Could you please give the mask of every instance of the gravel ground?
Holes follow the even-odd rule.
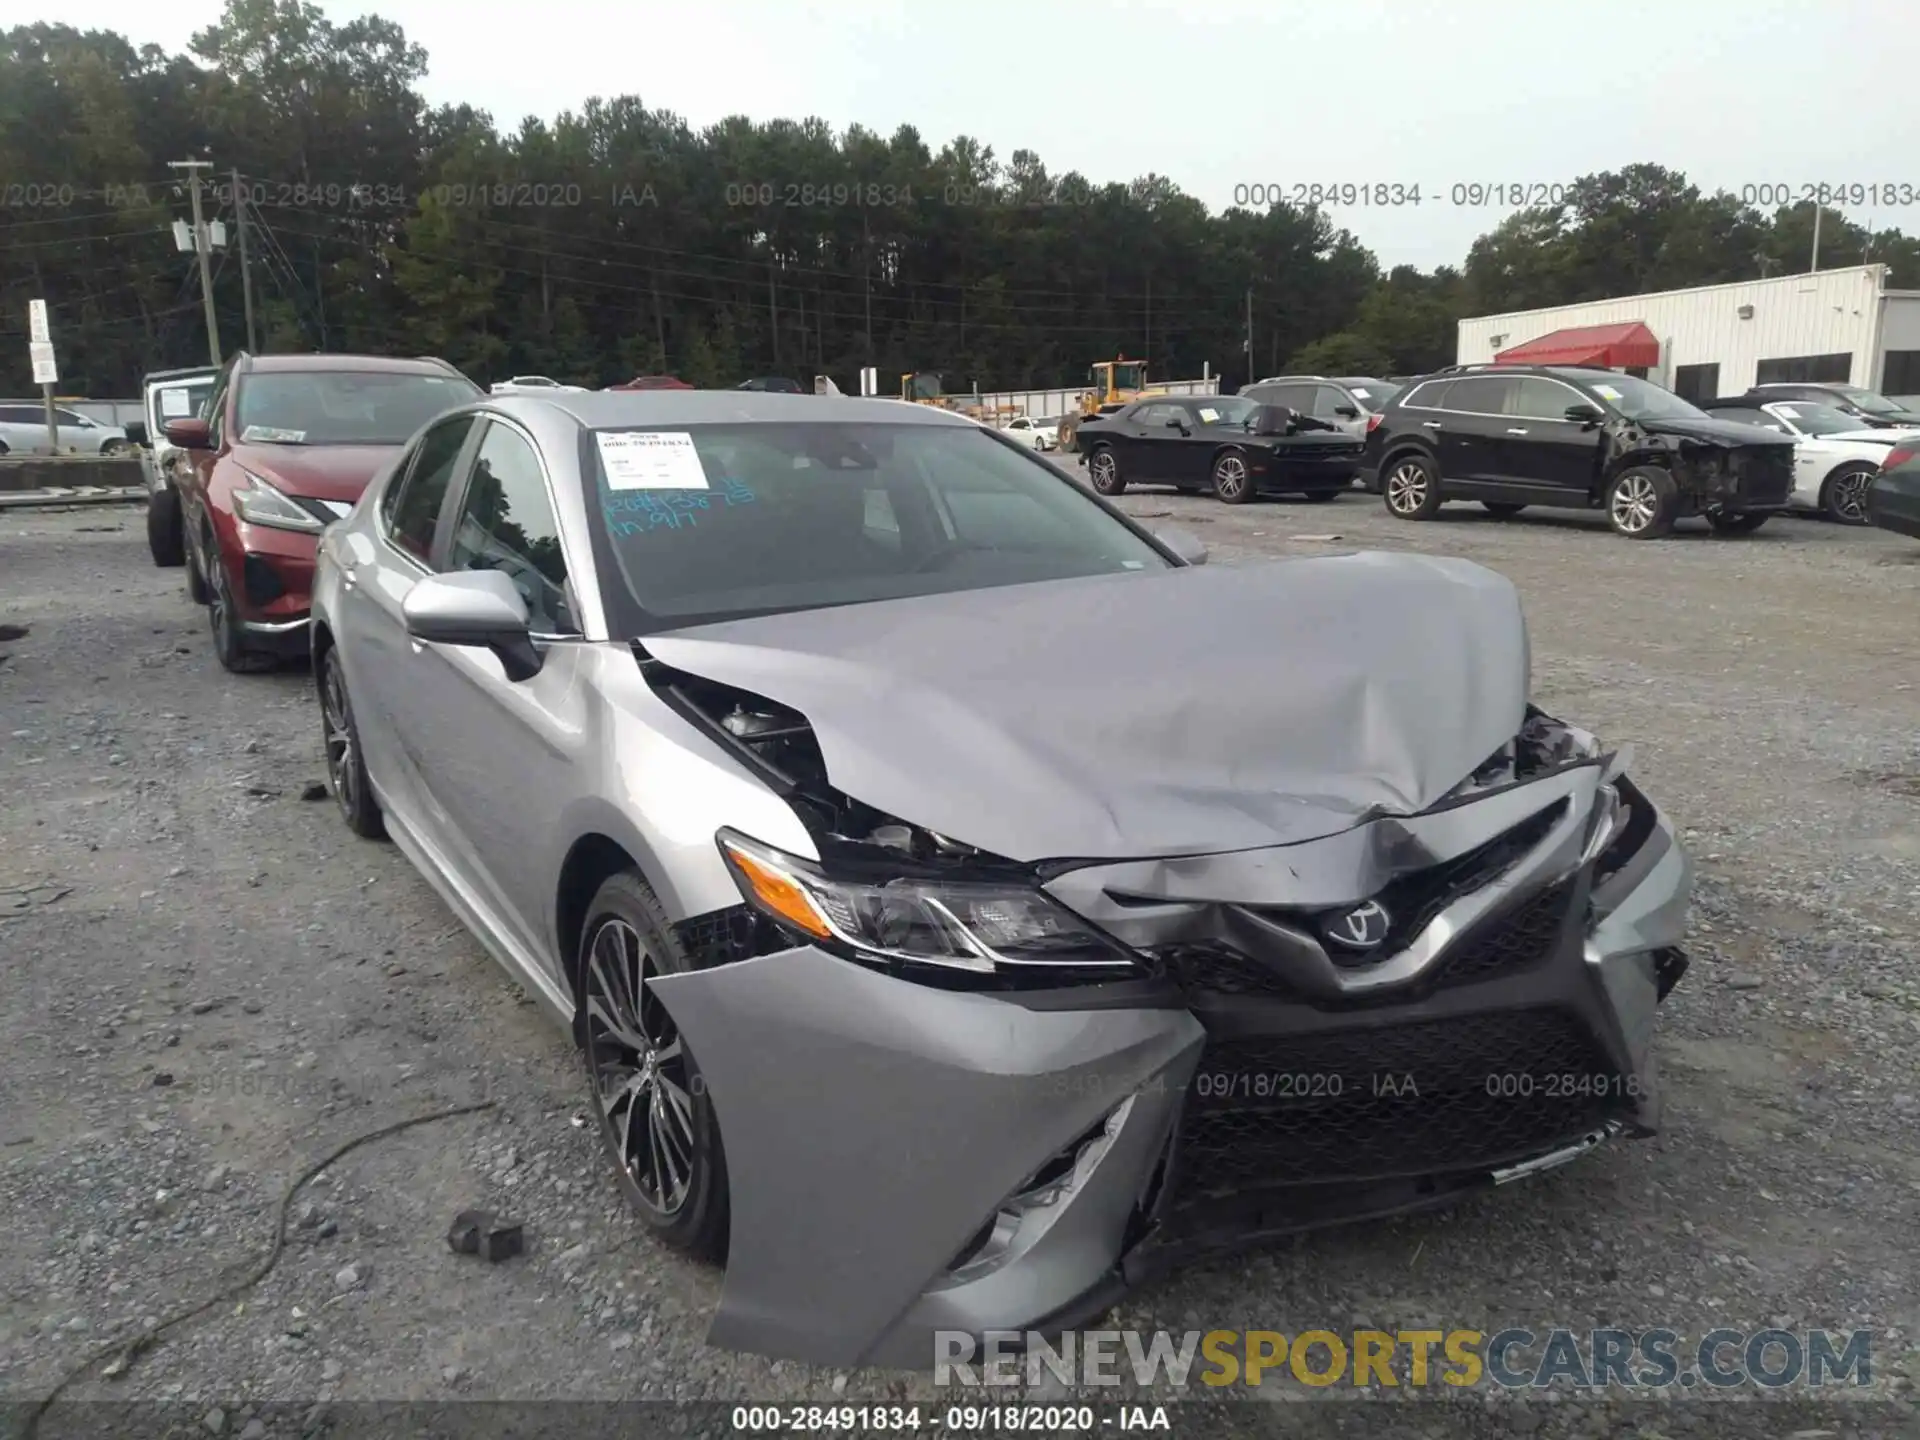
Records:
[[[338,1160],[293,1200],[285,1252],[263,1282],[168,1335],[117,1378],[85,1377],[69,1394],[172,1403],[209,1433],[257,1436],[341,1419],[354,1401],[621,1399],[947,1402],[926,1376],[823,1371],[711,1350],[702,1343],[720,1277],[650,1245],[629,1219],[582,1116],[571,1047],[481,951],[394,849],[355,840],[322,798],[316,712],[304,672],[241,680],[220,671],[178,573],[150,566],[137,509],[0,515],[0,977],[0,1400],[33,1400],[90,1354],[245,1276],[271,1247],[280,1200],[297,1174],[358,1134],[434,1109],[489,1100],[493,1108],[383,1138]],[[1137,516],[1194,527],[1221,562],[1379,546],[1464,555],[1504,571],[1525,593],[1542,704],[1636,750],[1635,777],[1686,828],[1701,874],[1688,977],[1662,1013],[1668,1130],[1437,1215],[1340,1231],[1198,1267],[1131,1298],[1110,1325],[1187,1329],[1671,1327],[1875,1329],[1872,1404],[1850,1394],[1837,1422],[1769,1405],[1663,1404],[1631,1434],[1911,1433],[1910,1391],[1920,1357],[1920,981],[1913,970],[1920,854],[1920,546],[1884,534],[1781,519],[1751,538],[1626,543],[1586,515],[1493,519],[1462,506],[1423,526],[1391,522],[1371,497],[1229,508],[1205,499],[1144,492],[1122,502]],[[1558,1396],[1523,1405],[1504,1395],[1412,1410],[1312,1406],[1323,1433],[1433,1433],[1469,1414],[1474,1432],[1622,1434],[1617,1414]],[[525,1220],[529,1253],[498,1267],[448,1253],[449,1217],[476,1204]]]

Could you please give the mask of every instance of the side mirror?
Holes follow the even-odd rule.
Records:
[[[500,661],[509,680],[518,683],[540,672],[544,660],[530,638],[528,611],[524,600],[509,577],[496,570],[479,570],[429,576],[417,582],[402,600],[402,615],[409,635],[423,642],[490,649]]]
[[[1596,424],[1604,418],[1604,412],[1594,405],[1581,403],[1569,406],[1564,413],[1567,420],[1585,425]]]
[[[1152,533],[1162,546],[1171,552],[1187,566],[1205,565],[1208,555],[1207,546],[1196,534],[1182,527],[1169,526],[1155,529]]]
[[[211,448],[210,421],[198,418],[185,418],[166,421],[163,432],[170,443],[183,449],[204,450]]]
[[[1178,417],[1174,417],[1168,419],[1165,423],[1166,428],[1179,430],[1184,432],[1187,427],[1185,422]]]
[[[150,444],[145,421],[134,420],[126,423],[123,427],[124,432],[129,442],[136,447],[146,447]]]
[[[1338,417],[1345,419],[1359,419],[1359,410],[1351,405],[1336,406],[1333,413]]]

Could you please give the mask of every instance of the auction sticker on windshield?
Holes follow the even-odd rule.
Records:
[[[1219,412],[1211,408],[1201,408],[1198,413],[1202,422],[1208,424],[1215,423],[1219,418]]]
[[[596,440],[610,491],[656,490],[707,490],[711,486],[690,434],[685,432],[596,433]]]
[[[240,438],[243,443],[275,443],[300,444],[304,442],[306,435],[305,431],[266,426],[247,426]]]
[[[1609,401],[1618,402],[1622,397],[1620,392],[1613,387],[1603,384],[1596,384],[1592,386],[1593,390]]]
[[[186,417],[189,412],[189,393],[179,388],[159,391],[160,409],[162,416],[173,418]]]

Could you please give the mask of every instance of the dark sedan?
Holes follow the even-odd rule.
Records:
[[[1312,417],[1238,396],[1160,397],[1139,400],[1113,413],[1081,421],[1078,448],[1096,493],[1116,497],[1132,483],[1168,484],[1188,493],[1208,491],[1227,504],[1245,503],[1263,494],[1290,493],[1321,502],[1349,489],[1359,470],[1361,441]]]
[[[1908,443],[1898,446],[1890,451],[1866,493],[1865,506],[1869,522],[1877,527],[1920,540],[1920,445]]]

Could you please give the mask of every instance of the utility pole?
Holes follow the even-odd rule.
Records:
[[[1244,347],[1247,357],[1249,384],[1255,379],[1253,371],[1254,365],[1252,292],[1250,286],[1245,292],[1245,332]]]
[[[1814,217],[1810,273],[1817,273],[1823,207],[1816,198],[1814,205]]]
[[[1152,373],[1151,324],[1152,313],[1151,276],[1146,277],[1144,330],[1145,334],[1145,342],[1142,358],[1148,368],[1148,373]]]
[[[247,206],[239,172],[236,168],[232,173],[232,190],[235,205],[244,307],[247,348],[250,353],[258,353],[253,297],[250,281]]]
[[[212,290],[210,260],[211,240],[203,219],[200,171],[210,168],[210,162],[199,160],[169,162],[169,168],[187,171],[189,179],[194,248],[197,256],[204,303],[205,318],[211,362],[217,368],[222,362],[214,295]]]

